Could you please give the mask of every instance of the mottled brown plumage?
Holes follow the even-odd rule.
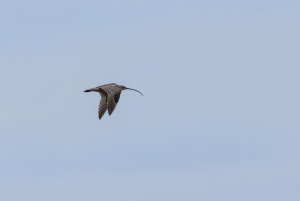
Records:
[[[120,98],[121,92],[126,89],[135,91],[143,95],[140,91],[120,85],[118,85],[114,83],[109,83],[111,84],[108,84],[85,90],[84,92],[96,92],[100,93],[101,99],[99,104],[98,113],[98,118],[101,119],[105,113],[107,110],[110,116],[113,112]]]

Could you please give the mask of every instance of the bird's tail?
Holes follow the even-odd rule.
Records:
[[[90,88],[92,89],[88,89],[83,92],[96,92],[100,90],[97,88]]]

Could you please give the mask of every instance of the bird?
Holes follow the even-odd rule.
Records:
[[[110,116],[113,112],[120,98],[121,92],[124,90],[131,90],[135,91],[139,93],[143,96],[143,93],[135,89],[129,88],[122,85],[119,85],[115,83],[110,83],[108,84],[107,84],[92,88],[86,90],[83,92],[96,92],[100,93],[101,98],[98,109],[98,116],[99,120],[101,119],[106,112],[107,110],[108,112],[108,113]]]

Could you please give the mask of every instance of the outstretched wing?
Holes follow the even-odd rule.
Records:
[[[119,91],[113,94],[110,94],[107,99],[107,106],[109,115],[111,115],[113,112],[120,98],[121,91]]]
[[[105,113],[107,109],[107,97],[102,95],[101,94],[101,99],[99,104],[98,113],[98,118],[101,119]]]

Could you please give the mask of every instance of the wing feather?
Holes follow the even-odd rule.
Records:
[[[105,113],[107,109],[107,98],[103,96],[102,96],[99,104],[98,113],[98,118],[101,119]]]
[[[114,99],[115,103],[117,104],[120,98],[121,92],[119,92],[115,94]]]
[[[109,115],[111,115],[116,107],[117,104],[120,98],[120,96],[121,92],[117,92],[117,93],[109,95],[107,100],[107,104],[108,110]]]

